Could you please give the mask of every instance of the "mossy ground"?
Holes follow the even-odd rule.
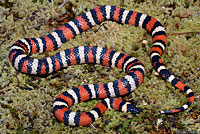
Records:
[[[79,0],[71,0],[71,6],[67,6],[70,10],[70,14],[66,17],[70,19],[83,13],[99,5],[113,5],[147,14],[156,18],[166,27],[167,34],[187,32],[195,32],[192,34],[174,35],[168,36],[168,45],[162,58],[171,72],[190,87],[195,93],[195,102],[189,109],[184,112],[173,115],[163,115],[159,114],[159,110],[168,110],[180,106],[186,102],[185,95],[158,76],[153,69],[150,61],[149,52],[152,42],[150,35],[145,30],[127,25],[122,25],[108,21],[94,27],[66,43],[56,51],[39,55],[37,54],[33,56],[39,58],[52,55],[62,50],[76,46],[86,45],[101,46],[135,56],[145,64],[146,76],[142,85],[134,92],[122,98],[125,100],[134,101],[143,111],[136,116],[127,113],[123,113],[113,110],[106,111],[102,118],[93,123],[94,129],[92,126],[82,127],[70,127],[58,122],[51,113],[53,101],[58,94],[70,88],[80,85],[91,83],[102,83],[112,81],[125,75],[121,70],[104,67],[100,65],[80,65],[72,66],[45,77],[33,76],[28,75],[17,72],[12,66],[8,59],[9,47],[16,41],[22,38],[29,37],[37,37],[45,35],[56,29],[47,23],[49,21],[53,26],[57,26],[58,22],[55,20],[68,12],[65,6],[61,6],[62,0],[55,0],[53,5],[46,0],[3,0],[0,4],[0,103],[0,133],[83,133],[175,133],[200,133],[200,71],[200,33],[196,33],[200,31],[200,2],[197,0],[134,0],[98,0],[100,1],[90,0],[85,1]],[[75,105],[71,109],[75,111],[87,111],[97,104],[98,100],[92,100]],[[142,44],[143,40],[147,40],[148,44]]]

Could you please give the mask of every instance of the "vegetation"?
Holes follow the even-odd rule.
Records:
[[[194,0],[116,0],[115,3],[111,0],[84,0],[73,0],[63,4],[63,0],[2,0],[0,3],[0,88],[0,133],[76,133],[114,133],[118,134],[139,133],[200,133],[200,98],[200,33],[200,1]],[[104,67],[100,65],[88,65],[88,64],[72,66],[45,77],[33,76],[17,72],[12,66],[8,58],[9,48],[13,43],[22,38],[29,37],[37,37],[45,35],[55,30],[55,28],[83,13],[99,5],[114,5],[130,10],[145,13],[156,18],[166,27],[166,31],[168,35],[168,46],[162,58],[168,69],[178,78],[189,86],[195,93],[195,102],[189,109],[184,112],[173,115],[162,115],[158,111],[172,109],[180,106],[186,102],[185,95],[157,75],[150,62],[149,52],[152,42],[150,35],[145,30],[127,25],[121,25],[114,22],[108,21],[96,26],[64,44],[57,51],[41,54],[36,54],[32,57],[40,58],[52,55],[62,50],[76,46],[87,45],[100,46],[108,48],[132,55],[142,61],[145,66],[146,76],[142,85],[134,92],[122,98],[125,100],[135,102],[143,111],[135,116],[128,113],[124,113],[113,110],[106,111],[102,118],[93,123],[94,127],[90,126],[84,127],[70,127],[58,122],[52,114],[52,105],[55,98],[58,94],[70,88],[80,85],[92,83],[102,83],[112,81],[122,77],[124,74],[121,70]],[[87,111],[93,108],[99,100],[92,100],[75,105],[71,109],[74,111]]]

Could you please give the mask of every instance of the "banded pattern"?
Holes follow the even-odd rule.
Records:
[[[139,111],[134,105],[115,98],[109,98],[124,95],[129,93],[136,89],[142,82],[144,77],[145,70],[143,64],[139,60],[135,58],[112,50],[99,47],[92,47],[84,46],[72,48],[71,52],[76,53],[75,59],[77,63],[86,63],[84,62],[91,63],[99,63],[106,66],[110,66],[117,67],[123,70],[127,73],[124,77],[118,80],[112,82],[101,84],[92,84],[80,86],[68,90],[58,96],[55,101],[54,104],[53,112],[60,121],[73,126],[84,125],[89,125],[101,116],[105,112],[107,108],[114,108],[117,110],[127,112],[138,113]],[[108,98],[103,100],[98,104],[89,112],[81,112],[83,113],[69,111],[68,108],[77,103],[85,101],[91,99],[95,98],[101,98],[99,99]],[[71,54],[66,54],[69,55]],[[81,61],[82,58],[82,62]]]
[[[133,105],[115,98],[110,98],[130,93],[132,91],[142,83],[144,75],[144,67],[140,61],[130,56],[104,48],[96,47],[79,47],[71,48],[49,57],[42,59],[31,58],[29,55],[36,53],[42,53],[48,51],[54,50],[61,46],[65,42],[86,30],[104,21],[109,20],[123,24],[127,24],[138,27],[141,27],[147,30],[147,32],[151,34],[153,41],[153,45],[150,52],[152,63],[156,70],[163,78],[167,80],[175,87],[186,93],[189,98],[186,104],[178,108],[168,111],[160,111],[163,113],[171,114],[183,111],[189,107],[194,101],[194,94],[192,90],[177,79],[167,69],[161,59],[161,56],[165,49],[167,40],[165,30],[161,23],[154,18],[145,14],[127,10],[122,8],[108,5],[104,6],[100,6],[85,13],[60,27],[53,32],[45,36],[37,38],[25,38],[14,43],[10,50],[9,57],[12,64],[19,72],[30,74],[42,75],[51,73],[68,66],[85,63],[95,63],[107,66],[120,68],[126,72],[126,76],[113,82],[102,84],[92,84],[80,86],[66,91],[58,96],[55,101],[53,107],[53,112],[57,119],[65,123],[73,126],[90,124],[103,114],[107,108],[115,108],[115,109],[127,112],[138,113],[138,109]],[[69,107],[74,104],[94,98],[108,98],[103,100],[93,109],[89,112],[85,112],[81,113],[69,111]]]

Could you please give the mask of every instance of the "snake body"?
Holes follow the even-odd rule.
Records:
[[[111,67],[116,67],[121,69],[127,73],[123,78],[112,82],[101,84],[90,84],[76,87],[68,90],[58,95],[53,104],[53,113],[58,120],[66,124],[74,126],[85,125],[89,125],[100,117],[105,112],[107,108],[113,108],[120,111],[127,112],[137,113],[140,111],[132,104],[113,97],[125,95],[136,89],[143,81],[145,71],[142,63],[138,59],[122,53],[99,47],[93,46],[84,46],[76,47],[62,51],[52,56],[41,59],[32,58],[30,55],[36,53],[42,53],[48,51],[55,50],[67,41],[73,38],[77,35],[96,25],[107,20],[114,21],[121,24],[127,24],[138,27],[144,28],[147,32],[151,34],[153,41],[153,45],[150,51],[150,55],[154,68],[161,76],[163,78],[167,80],[175,87],[186,93],[188,98],[187,103],[180,107],[169,111],[161,111],[161,113],[171,114],[183,111],[189,107],[194,101],[194,93],[190,88],[181,82],[167,70],[165,64],[162,62],[161,57],[165,49],[167,40],[165,29],[159,21],[152,17],[145,14],[127,10],[116,6],[104,5],[106,6],[99,6],[75,18],[71,21],[58,28],[53,32],[45,36],[36,38],[24,38],[14,43],[10,49],[9,58],[13,66],[20,72],[38,75],[44,75],[52,73],[62,68],[72,65],[87,63],[100,64]],[[104,99],[99,103],[89,112],[75,112],[68,110],[72,105],[95,98]]]

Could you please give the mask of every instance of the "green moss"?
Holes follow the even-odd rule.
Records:
[[[185,2],[185,8],[189,8],[190,4],[189,2]]]
[[[153,43],[150,41],[148,41],[148,46],[151,47],[153,46]]]
[[[39,1],[39,2],[43,3],[43,0],[32,0],[33,3],[35,3]]]
[[[5,58],[2,57],[0,57],[0,61],[1,61]]]
[[[3,1],[0,1],[0,6],[7,8],[10,8],[14,6],[12,5],[16,4],[14,2],[10,2],[7,0]]]
[[[143,83],[136,91],[122,99],[129,100],[134,100],[143,111],[135,117],[128,113],[123,113],[113,110],[106,111],[102,118],[93,123],[96,129],[90,126],[84,127],[70,127],[58,122],[51,113],[53,101],[58,94],[70,88],[85,84],[103,83],[115,80],[122,77],[126,74],[117,68],[111,69],[97,65],[80,65],[69,67],[43,78],[19,73],[13,68],[7,57],[9,52],[9,48],[16,40],[26,37],[37,37],[46,35],[55,29],[54,27],[47,27],[46,22],[51,18],[61,15],[66,10],[65,7],[58,8],[57,3],[62,3],[62,0],[56,1],[53,6],[46,0],[26,0],[16,0],[14,3],[6,6],[0,4],[0,15],[1,19],[0,32],[0,43],[1,41],[0,50],[0,90],[0,123],[0,133],[82,133],[149,133],[153,130],[156,132],[165,132],[165,130],[171,130],[175,132],[180,129],[180,130],[195,130],[200,131],[200,127],[197,119],[193,118],[192,113],[199,113],[199,98],[196,98],[194,103],[190,109],[183,113],[172,115],[167,115],[159,114],[159,110],[168,110],[180,106],[186,102],[185,96],[168,83],[157,76],[152,68],[149,55],[149,51],[152,46],[152,40],[148,33],[144,30],[127,25],[121,25],[114,22],[105,22],[85,32],[61,46],[59,50],[43,54],[37,54],[32,57],[40,58],[57,53],[62,50],[76,46],[87,45],[104,47],[132,55],[140,59],[143,63],[147,73]],[[200,28],[199,21],[199,1],[175,1],[161,0],[156,2],[143,0],[134,2],[132,0],[122,1],[117,1],[114,3],[110,0],[105,1],[101,0],[98,1],[94,0],[89,1],[72,0],[74,14],[77,16],[99,5],[113,4],[127,9],[145,13],[154,17],[160,21],[165,25],[168,34],[183,32],[194,32],[193,34],[185,35],[168,36],[167,47],[165,52],[162,57],[164,62],[173,74],[183,81],[195,91],[195,95],[198,96],[200,92],[200,73],[197,69],[200,64],[199,49],[200,36],[198,33]],[[94,100],[78,104],[69,109],[73,111],[87,111],[92,109],[99,101]],[[164,123],[157,127],[159,131],[153,127],[161,117]],[[181,18],[187,11],[191,14],[185,18]],[[144,46],[142,40],[147,40],[148,44]],[[178,127],[178,129],[173,129],[172,124]],[[183,75],[185,70],[188,76]]]

